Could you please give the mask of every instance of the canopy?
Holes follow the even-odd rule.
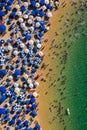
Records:
[[[34,109],[31,113],[32,116],[35,117],[37,116],[37,113]]]
[[[6,30],[6,26],[2,24],[0,26],[0,33],[4,33]]]
[[[6,70],[2,69],[4,70],[0,70],[0,77],[4,77],[6,74]]]
[[[0,100],[0,104],[4,102],[6,100],[6,96],[2,95],[1,99]]]
[[[38,123],[35,127],[35,130],[40,130],[40,125]]]

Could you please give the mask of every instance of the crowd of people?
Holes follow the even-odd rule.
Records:
[[[13,126],[13,129],[18,130],[41,130],[41,128],[38,122],[34,122],[34,118],[38,115],[37,113],[37,109],[38,105],[36,99],[38,95],[36,91],[36,89],[39,85],[39,84],[36,80],[38,76],[37,71],[38,67],[39,68],[44,56],[42,51],[41,51],[44,33],[46,33],[49,29],[50,25],[49,20],[51,16],[52,18],[52,13],[53,9],[57,9],[60,5],[60,2],[57,0],[32,0],[24,2],[23,0],[17,0],[19,1],[11,0],[3,0],[0,4],[0,57],[0,103],[2,107],[0,109],[0,124],[3,125],[5,130],[10,130]],[[10,37],[7,37],[6,40],[2,38],[9,32],[10,32]]]

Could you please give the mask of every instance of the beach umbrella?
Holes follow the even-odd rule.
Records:
[[[25,23],[22,23],[20,24],[21,28],[25,28]]]
[[[29,49],[25,49],[24,51],[27,55],[29,53]]]
[[[41,8],[44,12],[47,8],[44,4]]]
[[[26,35],[25,38],[26,40],[30,40],[31,38],[31,36],[30,35]]]
[[[5,15],[5,11],[0,10],[0,17],[6,16]]]
[[[17,121],[17,124],[20,124],[22,122],[19,118]]]
[[[36,22],[36,26],[37,28],[40,27],[40,23],[38,22]]]
[[[32,32],[34,31],[34,27],[32,26],[28,29]]]
[[[46,27],[47,31],[51,28],[47,27]]]
[[[14,73],[15,76],[20,76],[21,74],[21,70],[17,69],[16,69]]]
[[[32,116],[35,117],[37,116],[37,113],[34,109],[31,113]],[[36,128],[36,130],[37,130],[37,129]]]
[[[37,2],[35,6],[38,8],[40,7],[40,4]]]
[[[41,51],[39,51],[38,54],[41,58],[43,56],[43,52]]]
[[[3,86],[1,87],[0,88],[0,92],[5,93],[6,92],[6,88]]]
[[[29,40],[29,44],[32,45],[34,44],[34,42],[31,38],[31,40]]]
[[[13,52],[13,56],[14,54],[15,56],[18,55],[18,51],[16,50],[14,50]]]
[[[28,19],[28,22],[27,20],[28,24],[32,24],[33,23],[32,19]]]
[[[32,81],[33,80],[29,79],[27,81],[28,84],[32,83]]]
[[[4,33],[6,30],[6,26],[2,24],[0,24],[0,33]]]
[[[24,19],[28,19],[28,15],[26,13],[23,17]]]
[[[41,17],[45,16],[45,12],[41,11],[39,13],[40,17]]]
[[[27,79],[28,79],[28,75],[26,74],[24,74],[24,78]]]
[[[13,119],[9,122],[11,125],[15,124],[15,120]]]
[[[45,0],[45,4],[49,4],[49,0]]]
[[[10,0],[6,3],[9,5],[12,5],[13,1],[14,0]]]
[[[15,8],[18,9],[21,7],[17,4],[16,6],[15,4]]]
[[[38,39],[35,40],[36,43],[40,43],[40,40]]]
[[[20,48],[24,48],[25,47],[24,43],[21,43],[20,46]]]
[[[3,96],[0,98],[0,104],[1,104],[6,100],[6,96],[5,95],[1,95]]]
[[[29,123],[28,120],[25,120],[24,125],[27,126],[28,126]]]
[[[34,92],[33,95],[35,98],[38,96],[37,92]]]
[[[33,96],[30,101],[31,104],[35,103],[35,98]]]
[[[5,43],[4,39],[1,39],[0,42],[0,44],[4,44]]]
[[[16,15],[16,12],[12,12],[11,15],[13,17],[17,16]]]
[[[0,77],[2,77],[6,75],[7,73],[5,69],[1,70],[0,68]]]
[[[7,47],[10,52],[12,50],[12,46],[10,45]]]
[[[8,80],[11,80],[9,81],[13,80],[13,76],[9,75],[11,76],[8,76]]]
[[[31,83],[30,82],[29,86],[32,90],[33,87],[33,84]]]
[[[33,130],[33,128],[29,128],[29,130]]]
[[[37,124],[36,123],[35,130],[40,130],[40,126],[41,125]]]
[[[36,20],[40,22],[42,20],[41,17],[37,16],[39,17],[36,17]]]
[[[33,7],[37,6],[36,5],[36,1],[33,0],[30,2]]]
[[[3,3],[0,3],[2,7],[5,7],[6,6],[6,2],[1,2]]]
[[[24,2],[23,5],[26,7],[28,7],[28,2]]]
[[[4,8],[8,11],[12,10],[11,9],[11,6],[7,6]]]
[[[21,16],[22,14],[21,10],[20,12],[19,10],[17,13],[18,16]]]
[[[0,115],[5,114],[6,114],[6,109],[4,108],[0,108]]]
[[[18,83],[14,83],[14,87],[18,87],[20,85]]]
[[[19,18],[19,22],[22,23],[23,23],[24,19],[23,21],[23,18]]]
[[[26,11],[26,7],[25,6],[21,6],[21,10],[22,12]]]
[[[32,19],[33,21],[34,16],[30,15],[29,18],[30,19]]]
[[[16,94],[17,93],[21,92],[20,91],[20,90],[17,86],[15,89]]]
[[[37,48],[41,49],[39,48],[41,48],[41,44],[38,43],[37,46]]]
[[[52,17],[52,13],[50,12],[48,12],[47,15],[49,18]]]

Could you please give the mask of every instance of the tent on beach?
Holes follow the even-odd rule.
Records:
[[[1,70],[0,71],[0,77],[4,77],[7,73],[5,69]]]

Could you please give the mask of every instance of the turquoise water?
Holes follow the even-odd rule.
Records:
[[[79,35],[80,33],[79,39],[75,40],[75,42],[73,46],[72,46],[68,52],[68,58],[66,66],[66,68],[65,72],[67,76],[66,87],[65,93],[66,99],[65,107],[70,109],[70,116],[65,116],[65,117],[67,124],[67,130],[87,130],[87,13],[85,13],[85,17],[84,19],[85,23],[79,30]]]

